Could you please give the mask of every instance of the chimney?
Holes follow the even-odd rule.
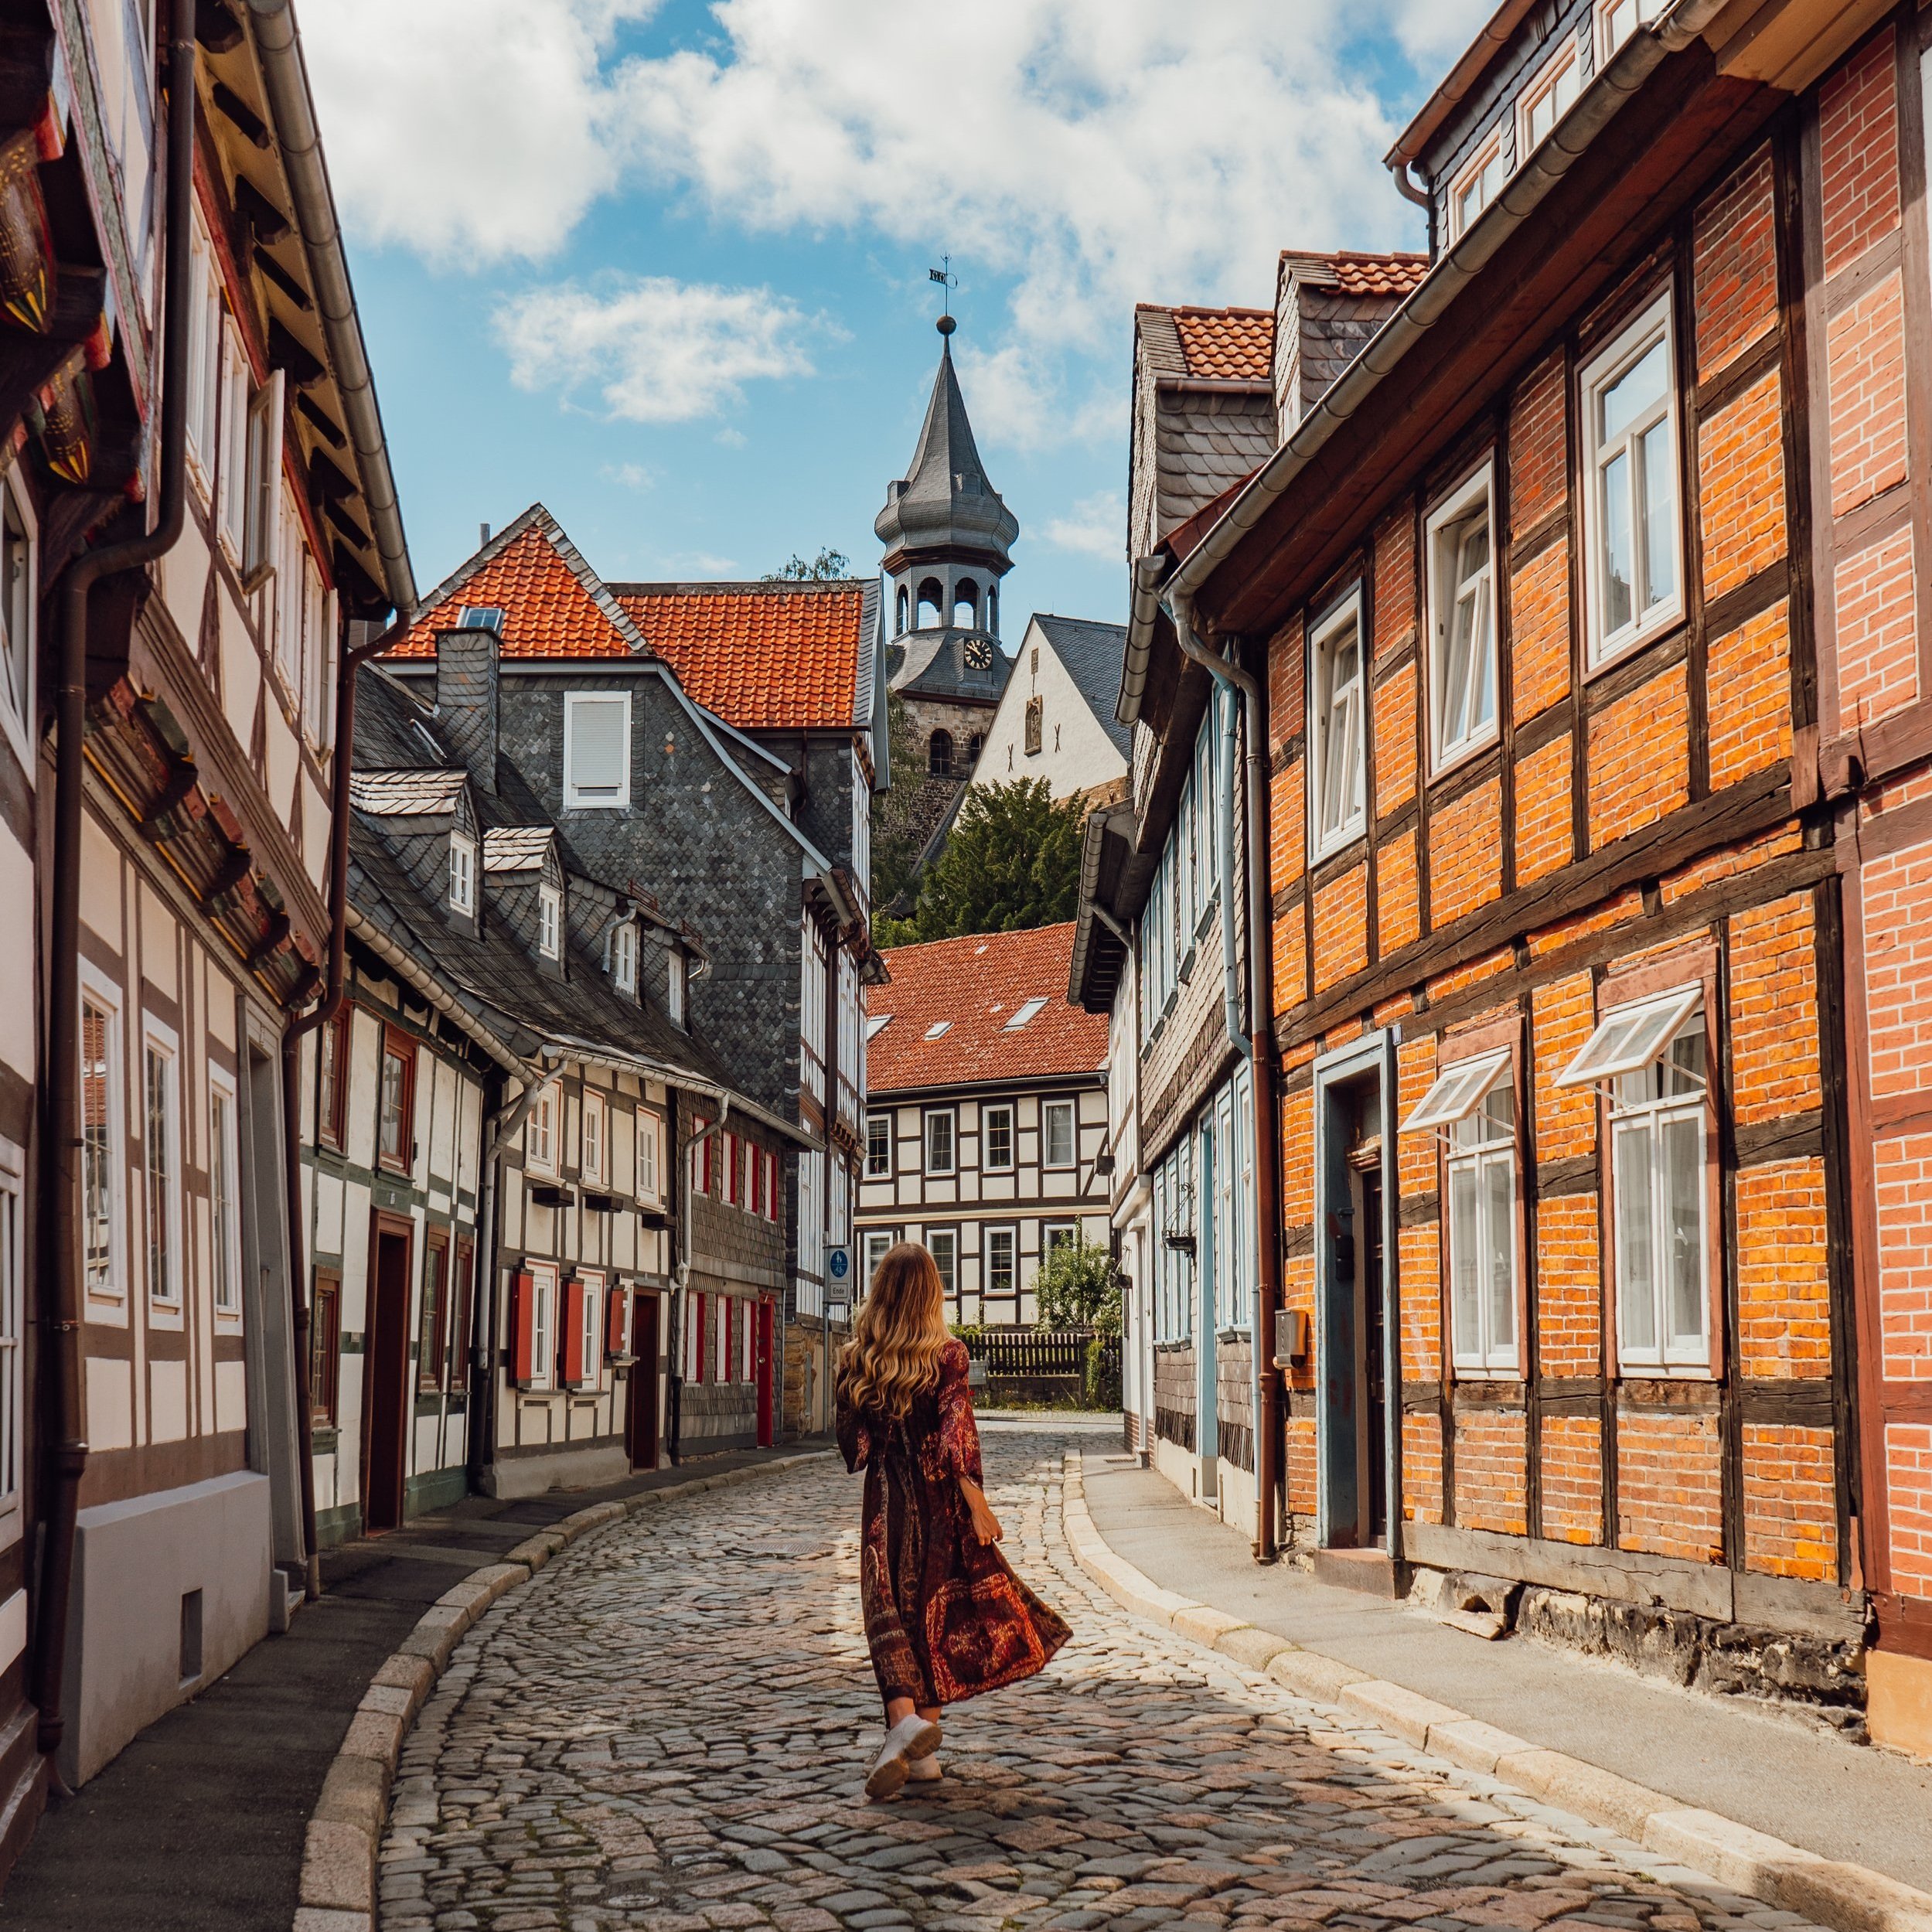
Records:
[[[481,792],[495,794],[499,728],[500,639],[494,629],[478,626],[441,630],[437,633],[436,711],[447,740],[464,762],[473,785]]]

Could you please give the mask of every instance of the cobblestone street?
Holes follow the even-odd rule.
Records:
[[[1802,1924],[1592,1828],[1296,1699],[1273,1683],[1126,1616],[1076,1570],[1058,1532],[1061,1459],[1082,1438],[988,1432],[987,1484],[1017,1566],[1072,1623],[1075,1637],[1043,1677],[948,1713],[942,1782],[871,1806],[858,1788],[881,1725],[860,1626],[855,1567],[859,1487],[830,1460],[617,1525],[553,1563],[484,1618],[458,1653],[405,1746],[383,1860],[382,1926],[520,1931],[772,1927],[789,1932],[876,1927],[1540,1927],[1566,1922],[1667,1932]]]

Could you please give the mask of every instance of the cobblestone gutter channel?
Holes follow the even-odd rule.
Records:
[[[1920,1901],[1859,1917],[1815,1876],[1816,1913],[1750,1896],[1755,1869],[1715,1879],[1688,1861],[1705,1849],[1688,1826],[1630,1817],[1651,1845],[1482,1770],[1417,1749],[1413,1733],[1481,1760],[1457,1712],[1424,1713],[1330,1675],[1298,1682],[1279,1642],[1259,1665],[1258,1632],[1196,1624],[1186,1599],[1128,1603],[1138,1575],[1113,1565],[1087,1525],[1075,1437],[1041,1433],[987,1436],[988,1484],[1017,1566],[1070,1617],[1075,1637],[1042,1677],[949,1714],[942,1780],[871,1807],[857,1786],[878,1722],[856,1603],[857,1486],[823,1457],[782,1477],[616,1521],[503,1595],[459,1641],[453,1620],[425,1639],[448,1661],[412,1728],[393,1712],[398,1758],[373,1893],[356,1904],[305,1903],[298,1932],[369,1932],[378,1898],[383,1932],[702,1932],[739,1926],[790,1932],[1005,1932],[1008,1927],[1201,1932],[1331,1925],[1339,1932],[1574,1926],[1630,1932],[1782,1932],[1819,1920],[1866,1932],[1932,1932]]]

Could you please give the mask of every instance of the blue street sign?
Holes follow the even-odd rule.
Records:
[[[843,1245],[830,1249],[828,1261],[828,1275],[833,1282],[843,1282],[850,1273],[851,1266],[850,1250]]]

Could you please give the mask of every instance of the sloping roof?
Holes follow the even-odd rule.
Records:
[[[1304,278],[1319,281],[1346,295],[1401,298],[1412,291],[1426,276],[1430,264],[1426,254],[1408,253],[1376,254],[1357,251],[1316,252],[1284,250],[1280,258],[1283,265]]]
[[[452,811],[467,779],[461,769],[438,768],[426,770],[377,770],[353,772],[350,780],[350,801],[355,810],[383,817],[448,814]]]
[[[1115,717],[1127,632],[1125,625],[1039,613],[1032,620],[1041,629],[1092,713],[1123,758],[1131,759],[1132,734]]]
[[[887,503],[875,520],[875,533],[890,552],[902,548],[961,546],[991,551],[1003,561],[1019,532],[1019,523],[990,482],[979,455],[952,359],[949,339],[945,341],[921,434],[907,476],[889,485]]]
[[[1014,662],[1003,647],[985,632],[949,627],[907,633],[889,646],[888,683],[896,693],[997,707],[1010,678]],[[975,639],[993,645],[990,662],[983,670],[973,668],[966,659],[966,646]]]
[[[541,503],[526,511],[428,596],[408,629],[387,653],[397,658],[434,658],[437,631],[453,628],[463,607],[496,607],[503,612],[501,638],[503,658],[605,658],[638,656],[647,648],[630,620]]]
[[[1217,309],[1181,306],[1170,310],[1190,379],[1268,381],[1273,353],[1274,319],[1267,311],[1234,308]]]
[[[543,866],[557,835],[549,826],[516,826],[489,829],[485,833],[483,860],[485,871],[492,873],[538,869]]]
[[[1108,1019],[1084,1013],[1066,999],[1075,925],[1072,922],[1027,931],[976,935],[887,950],[890,984],[874,990],[868,998],[867,1089],[872,1094],[1095,1072],[1103,1066],[1108,1051]],[[1008,1022],[1033,999],[1044,1003],[1024,1025],[1009,1031]]]
[[[608,587],[653,650],[668,661],[691,698],[740,730],[858,727],[867,721],[877,588],[876,579],[821,583],[632,583]]]

